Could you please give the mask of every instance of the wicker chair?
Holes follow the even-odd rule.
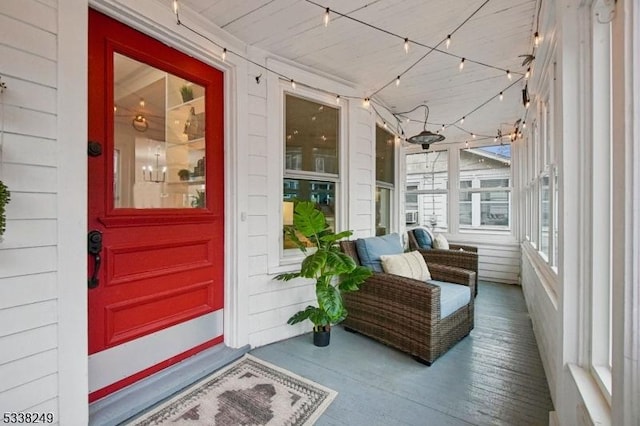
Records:
[[[440,319],[440,287],[420,281],[386,273],[375,272],[361,286],[357,292],[342,294],[349,316],[341,323],[349,331],[355,331],[412,355],[420,362],[429,365],[474,329],[474,297],[470,298],[470,302],[445,318]],[[428,266],[433,279],[453,283],[469,286],[472,292],[475,285],[475,273],[467,270],[429,263]],[[340,245],[342,250],[360,264],[354,241],[341,241]]]
[[[440,249],[424,249],[419,246],[413,230],[409,230],[407,234],[408,236],[408,244],[410,250],[420,250],[427,262],[435,263],[448,266],[460,268],[475,272],[475,283],[474,296],[477,296],[478,290],[478,249],[474,246],[464,245],[449,243],[450,250]]]

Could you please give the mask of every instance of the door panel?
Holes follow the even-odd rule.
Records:
[[[94,274],[94,265],[98,266],[94,288],[89,289],[89,354],[105,353],[99,357],[101,363],[108,362],[109,350],[126,342],[143,341],[146,335],[169,336],[176,333],[159,333],[180,324],[201,324],[195,318],[222,310],[224,273],[224,194],[223,73],[97,12],[89,11],[89,140],[102,146],[101,155],[88,156],[89,228],[102,234],[102,249],[98,254],[101,262],[94,262],[95,255],[89,255],[89,278]],[[209,343],[222,341],[221,330],[212,330],[208,336]],[[177,352],[164,366],[180,360]],[[193,330],[194,334],[207,336],[207,330]],[[143,345],[128,345],[140,353]],[[198,341],[198,347],[207,347],[207,341]],[[146,366],[144,375],[154,371]],[[163,344],[159,336],[154,344]],[[125,356],[138,356],[135,352]]]

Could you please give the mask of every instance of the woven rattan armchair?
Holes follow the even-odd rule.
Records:
[[[470,302],[445,318],[440,319],[440,287],[425,282],[386,273],[375,272],[360,287],[359,291],[342,295],[349,315],[341,324],[349,331],[355,331],[412,355],[420,362],[429,365],[474,329],[474,298],[470,297]],[[473,294],[475,283],[475,273],[467,270],[427,262],[432,279],[469,286]],[[340,244],[342,251],[349,255],[360,265],[358,254],[354,241],[342,241]]]
[[[421,251],[427,263],[433,263],[460,268],[475,272],[475,277],[474,296],[477,296],[478,290],[478,251],[477,247],[473,246],[449,243],[450,250],[440,249],[422,249],[419,245],[412,229],[407,232],[409,249]]]

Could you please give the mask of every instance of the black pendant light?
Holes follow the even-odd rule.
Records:
[[[411,137],[407,139],[407,142],[414,144],[420,144],[424,150],[429,148],[430,144],[442,141],[446,138],[442,134],[434,133],[426,129],[427,122],[429,113],[429,109],[427,105],[422,105],[425,109],[425,117],[423,131],[418,134]]]

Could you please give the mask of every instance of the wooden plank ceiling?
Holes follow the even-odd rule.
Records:
[[[500,130],[505,134],[511,132],[516,121],[524,116],[522,92],[526,80],[522,77],[530,65],[523,65],[523,55],[533,53],[533,35],[536,30],[537,0],[351,0],[347,2],[338,0],[181,0],[181,7],[187,7],[241,40],[283,58],[340,78],[362,88],[362,98],[370,96],[393,112],[404,112],[426,102],[430,110],[428,130],[437,131],[445,124],[446,142],[473,141],[471,134],[493,136]],[[411,121],[401,123],[408,137],[423,129],[424,111],[422,107],[410,115]],[[322,20],[327,6],[331,10],[329,26],[325,27]],[[410,39],[408,54],[404,49],[404,36]],[[450,48],[446,49],[444,41],[452,33]],[[463,56],[465,60],[463,71],[458,70]],[[402,75],[398,87],[394,81],[398,75]],[[512,80],[508,80],[506,70],[511,70]],[[505,97],[500,101],[498,95],[502,90]]]

